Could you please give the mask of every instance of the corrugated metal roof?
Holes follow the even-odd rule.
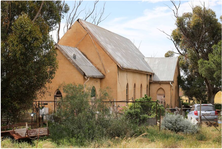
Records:
[[[67,46],[59,45],[57,44],[56,46],[66,57],[80,72],[88,77],[99,78],[104,78],[104,76],[90,61],[76,48]],[[75,57],[77,58],[74,58]]]
[[[152,69],[154,72],[153,82],[154,81],[175,81],[173,80],[175,72],[178,59],[178,57],[170,57],[164,58],[166,57],[160,58],[150,57],[146,57],[145,59],[146,61]]]
[[[117,65],[123,69],[129,69],[141,71],[146,72],[153,72],[149,65],[148,65],[144,59],[144,55],[140,52],[130,40],[117,34],[116,34],[105,29],[95,25],[79,19],[79,21],[83,26],[88,31],[97,39],[99,43],[111,58],[117,63]]]

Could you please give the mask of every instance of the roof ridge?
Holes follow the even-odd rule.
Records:
[[[144,59],[145,57],[139,49],[135,46],[131,40],[116,33],[110,31],[97,25],[88,22],[80,19],[76,20],[81,24],[84,29],[93,37],[107,54],[117,65],[121,69],[133,70],[139,71],[143,73],[153,73],[152,69],[150,67]]]
[[[111,31],[100,26],[94,24],[81,19],[77,19],[78,23],[79,21],[79,20],[83,22],[85,22],[94,26],[98,27],[111,33],[117,35],[130,41],[131,41],[131,40],[123,36]]]

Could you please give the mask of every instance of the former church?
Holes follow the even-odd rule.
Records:
[[[97,94],[100,89],[104,89],[108,87],[111,89],[111,96],[113,101],[128,101],[142,97],[146,94],[152,97],[152,100],[158,100],[162,103],[164,103],[170,107],[179,107],[179,97],[178,76],[180,75],[179,70],[178,57],[163,58],[145,57],[130,40],[117,34],[100,27],[79,19],[74,24],[64,35],[56,46],[57,53],[58,69],[56,72],[55,76],[51,83],[47,85],[48,93],[43,97],[36,100],[39,101],[54,101],[57,97],[61,97],[63,93],[59,88],[62,84],[74,83],[77,84],[81,84],[90,88],[95,88]],[[48,104],[47,107],[50,113],[54,111],[53,104]]]

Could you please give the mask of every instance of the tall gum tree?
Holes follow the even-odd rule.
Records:
[[[184,64],[182,69],[186,74],[184,78],[182,78],[184,83],[187,81],[188,77],[192,77],[193,79],[198,78],[199,81],[195,83],[198,86],[202,84],[205,86],[206,90],[202,90],[207,93],[207,101],[213,103],[214,103],[214,98],[215,94],[219,91],[221,86],[220,78],[208,77],[212,71],[210,71],[203,73],[203,61],[209,61],[209,56],[214,50],[213,46],[218,44],[221,40],[221,24],[218,20],[214,11],[210,9],[208,9],[204,6],[197,6],[192,8],[192,12],[183,13],[180,17],[178,13],[180,3],[177,7],[173,1],[171,1],[174,6],[173,12],[176,19],[176,23],[177,29],[173,30],[172,34],[168,36],[174,44],[176,49],[180,55],[181,59]],[[204,95],[201,99],[204,100]],[[222,69],[220,67],[216,69]],[[190,90],[189,86],[187,89]],[[215,71],[217,70],[212,70]]]
[[[46,83],[49,83],[53,77],[57,68],[56,55],[53,39],[49,36],[49,32],[55,29],[60,20],[60,16],[58,11],[58,7],[62,3],[59,1],[14,1],[2,1],[1,4],[1,71],[1,116],[6,116],[12,120],[16,120],[21,112],[28,109],[32,106],[32,102],[36,97],[38,92],[42,91],[44,88]]]

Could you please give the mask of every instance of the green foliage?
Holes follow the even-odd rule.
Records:
[[[201,99],[203,103],[205,98],[206,100],[207,95],[207,91],[205,86],[204,79],[200,77],[190,74],[185,77],[186,76],[181,76],[181,78],[179,78],[179,83],[181,87],[184,92],[184,94],[190,98],[191,99],[197,99],[199,102]]]
[[[128,137],[138,133],[137,130],[138,127],[130,122],[129,120],[123,117],[122,117],[118,119],[110,119],[109,122],[109,126],[106,131],[108,137],[114,138],[115,137]]]
[[[165,53],[165,57],[172,57],[176,54],[175,53],[174,51],[167,51],[169,52]]]
[[[94,86],[93,86],[91,90],[91,97],[96,97],[96,90]]]
[[[2,111],[3,115],[11,116],[15,118],[19,113],[21,111],[29,108],[32,104],[33,99],[36,97],[38,91],[45,86],[45,84],[51,80],[54,76],[55,72],[57,68],[56,57],[56,53],[53,44],[52,39],[48,36],[43,36],[38,25],[32,23],[32,22],[26,14],[22,14],[13,24],[12,29],[12,33],[8,37],[7,42],[2,42],[1,59],[2,65],[1,63],[2,75],[1,77],[2,81],[2,89],[1,87],[2,95]]]
[[[207,139],[205,135],[201,133],[199,134],[197,134],[196,139],[200,141],[205,141]]]
[[[133,123],[142,124],[146,122],[148,118],[152,118],[156,116],[156,104],[157,106],[157,111],[162,110],[162,116],[164,113],[164,108],[161,104],[160,106],[158,101],[157,103],[151,100],[151,97],[148,97],[146,94],[144,97],[135,100],[135,103],[129,105],[129,106],[125,111],[124,113],[126,117],[127,118],[133,122]]]
[[[213,78],[214,74],[219,74],[220,69],[216,68],[218,69],[213,69],[213,64],[209,64],[204,66],[210,58],[211,52],[214,56],[213,52],[214,51],[213,45],[217,45],[221,40],[221,24],[217,19],[214,11],[205,7],[196,6],[192,10],[192,12],[185,13],[181,16],[176,16],[176,24],[177,28],[172,32],[171,36],[173,39],[176,47],[181,56],[180,57],[180,67],[184,76],[180,79],[182,80],[180,84],[188,97],[192,98],[194,97],[198,99],[205,99],[207,92],[208,101],[213,103],[213,97],[220,88],[221,82],[215,80],[221,77]],[[219,61],[220,55],[217,56],[219,57],[215,57],[216,61]],[[205,70],[210,69],[210,72]]]
[[[179,115],[174,115],[166,114],[161,124],[161,129],[165,129],[173,131],[177,133],[179,132],[188,133],[192,133],[190,134],[197,133],[198,129],[198,127],[197,126],[192,124],[189,120],[183,118],[183,116]]]
[[[85,91],[83,85],[68,84],[63,87],[63,89],[65,96],[61,99],[58,110],[54,117],[54,122],[49,125],[50,131],[50,137],[58,144],[62,143],[64,139],[69,142],[72,142],[73,145],[79,145],[81,146],[93,140],[98,140],[104,137],[122,137],[127,134],[131,135],[134,131],[133,131],[138,126],[131,124],[127,119],[123,118],[125,117],[117,119],[112,116],[106,106],[102,101],[108,98],[107,92],[101,90],[100,97],[101,98],[97,97],[93,102],[90,102],[91,89]]]
[[[100,103],[95,103],[91,106],[89,102],[89,98],[90,92],[88,91],[84,91],[84,87],[81,85],[77,85],[69,84],[65,86],[64,85],[63,90],[66,96],[65,97],[61,99],[56,115],[55,115],[57,118],[55,122],[50,128],[51,136],[53,140],[57,141],[57,143],[63,138],[75,138],[75,143],[82,145],[88,140],[95,139],[104,133],[105,133],[104,130],[101,125],[96,124],[101,123],[99,120],[104,120],[102,123],[106,125],[106,121],[99,116],[97,115],[98,119],[98,121],[97,122],[96,115],[97,111],[99,111],[103,116],[103,108]]]
[[[16,120],[23,109],[29,109],[37,95],[43,95],[46,83],[49,83],[54,76],[57,68],[56,55],[52,38],[49,36],[49,32],[54,29],[61,19],[57,8],[61,5],[61,1],[49,1],[45,2],[37,1],[5,1],[1,3],[1,86],[1,96],[2,106],[1,110],[3,118],[5,116],[11,120]],[[41,7],[43,3],[40,13],[37,13]],[[62,12],[65,13],[66,9]]]
[[[208,58],[210,59],[205,60],[202,58],[198,61],[198,65],[200,74],[204,77],[210,80],[211,80],[214,85],[219,86],[221,85],[221,40],[220,42],[212,47],[213,48],[213,52],[211,53],[209,53]]]
[[[215,105],[215,109],[222,109],[222,104],[213,104]]]

